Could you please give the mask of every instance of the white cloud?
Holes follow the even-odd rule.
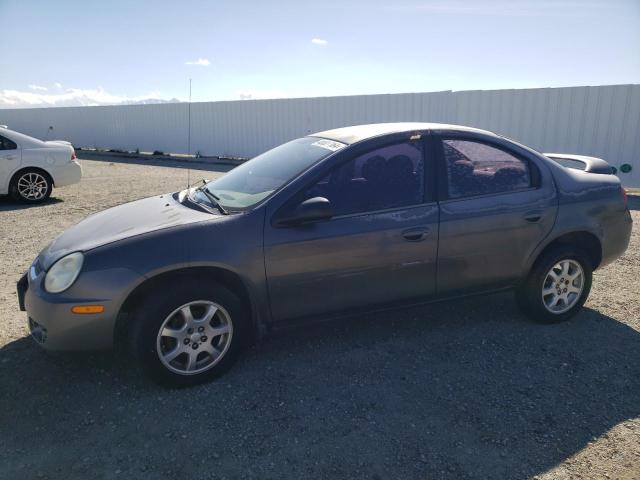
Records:
[[[317,38],[313,38],[311,41],[313,44],[321,46],[326,46],[328,43],[328,41],[324,39]]]
[[[208,66],[210,65],[210,61],[207,59],[199,58],[195,61],[189,61],[185,62],[185,65],[204,66]]]
[[[45,91],[49,90],[45,87],[37,85],[35,85],[31,84],[27,87],[33,90],[40,91]]]
[[[174,98],[170,99],[163,98],[159,92],[151,92],[145,95],[137,96],[116,95],[108,92],[101,87],[95,89],[85,89],[69,88],[60,93],[38,93],[29,91],[7,90],[0,90],[0,108],[54,107],[112,105],[158,103],[179,102],[180,100]]]
[[[251,89],[249,90],[244,90],[236,92],[240,100],[265,99],[286,98],[290,96],[283,91],[275,90],[267,90]]]
[[[58,82],[55,82],[54,85],[55,87],[60,89],[61,87],[62,89],[62,84]]]

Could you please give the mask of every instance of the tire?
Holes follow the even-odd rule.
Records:
[[[526,279],[516,292],[516,299],[521,309],[531,320],[541,323],[557,323],[567,321],[579,312],[588,297],[592,282],[592,265],[587,254],[580,249],[573,246],[564,245],[551,248],[538,258]]]
[[[210,381],[225,373],[232,366],[249,337],[250,321],[243,303],[235,294],[222,285],[204,281],[200,283],[182,277],[174,278],[172,282],[160,285],[139,303],[133,314],[131,335],[133,352],[152,379],[162,385],[170,387],[186,387]],[[209,320],[211,309],[215,311]]]
[[[35,204],[44,202],[50,197],[53,186],[53,182],[50,176],[45,172],[41,170],[33,168],[29,168],[19,172],[12,178],[10,186],[10,193],[13,199],[22,203]]]

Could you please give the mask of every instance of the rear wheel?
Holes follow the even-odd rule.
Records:
[[[135,352],[152,378],[163,385],[180,387],[193,385],[209,381],[226,372],[235,361],[248,336],[249,321],[242,303],[237,296],[220,284],[200,285],[194,282],[182,281],[179,286],[172,285],[160,292],[150,294],[139,305],[134,315],[133,334],[133,345]]]
[[[43,171],[36,169],[28,169],[22,171],[15,175],[11,182],[10,191],[12,197],[16,200],[25,203],[39,203],[48,199],[52,191],[53,183],[50,176]]]
[[[536,262],[526,280],[516,293],[518,302],[525,314],[535,321],[546,323],[555,323],[565,321],[571,318],[581,309],[589,294],[592,281],[592,267],[587,255],[581,250],[566,246],[551,249],[543,254]]]

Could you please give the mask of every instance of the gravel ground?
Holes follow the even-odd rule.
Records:
[[[280,331],[250,349],[231,372],[215,383],[186,390],[171,391],[158,388],[112,353],[48,355],[26,337],[25,314],[18,311],[14,282],[50,239],[88,214],[128,200],[178,189],[186,184],[187,172],[179,163],[167,167],[85,160],[83,184],[55,190],[53,201],[30,209],[0,198],[0,479],[50,478],[203,479],[226,478],[306,478],[403,479],[530,478],[550,479],[597,478],[640,479],[640,234],[640,198],[631,198],[636,227],[628,253],[614,264],[596,272],[592,293],[584,311],[568,323],[550,326],[533,325],[522,318],[509,294],[482,297]],[[191,169],[191,179],[218,175],[225,167],[201,166],[201,171]]]

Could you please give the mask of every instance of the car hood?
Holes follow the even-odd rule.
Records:
[[[52,241],[40,254],[39,258],[42,267],[46,270],[56,261],[64,255],[77,251],[85,251],[123,239],[159,230],[192,223],[210,220],[215,216],[210,213],[187,207],[178,201],[175,194],[166,194],[139,200],[111,208],[89,216],[64,232]]]

